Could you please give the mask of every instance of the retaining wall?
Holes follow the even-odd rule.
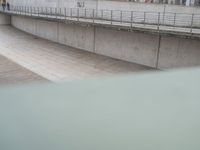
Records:
[[[11,23],[11,17],[7,15],[0,13],[0,25],[6,25]]]
[[[76,24],[67,24],[59,22],[49,21],[39,19],[27,18],[29,17],[11,16],[11,24],[15,27],[19,29],[34,35],[56,42],[69,46],[80,49],[104,55],[123,60],[140,64],[152,67],[161,69],[165,69],[179,67],[185,67],[197,65],[200,65],[200,41],[198,40],[187,39],[176,37],[143,33],[130,32],[100,27],[95,27],[93,26],[87,27]]]

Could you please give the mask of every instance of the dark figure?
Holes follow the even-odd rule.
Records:
[[[2,4],[3,10],[4,12],[6,8],[6,0],[3,0]]]
[[[3,11],[5,11],[6,5],[7,4],[3,3],[2,4]]]
[[[7,10],[10,11],[10,5],[7,1]]]

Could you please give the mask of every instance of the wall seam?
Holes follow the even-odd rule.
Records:
[[[93,52],[96,53],[96,27],[94,25],[94,35],[93,48]]]
[[[37,34],[38,30],[37,32],[38,28],[37,30],[38,26],[37,28],[38,24],[38,20],[36,19],[34,20],[36,21],[35,28],[35,35],[38,36]]]
[[[13,16],[9,15],[9,25],[11,25],[11,17]]]
[[[59,44],[59,22],[57,22],[57,41]]]
[[[158,69],[159,61],[160,50],[161,40],[161,35],[159,33],[158,43],[158,47],[156,59],[156,67],[155,65],[156,69]]]

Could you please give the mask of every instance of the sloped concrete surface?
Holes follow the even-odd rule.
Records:
[[[0,86],[10,85],[17,84],[22,84],[34,82],[46,82],[48,81],[44,78],[35,73],[34,73],[27,69],[19,65],[5,57],[0,55]]]
[[[57,82],[59,81],[68,80],[84,79],[92,77],[105,76],[112,75],[116,75],[124,73],[132,73],[140,71],[151,70],[152,68],[147,67],[136,64],[123,61],[115,59],[108,57],[102,56],[88,52],[68,47],[45,40],[36,37],[20,31],[10,26],[2,26],[0,29],[0,54],[5,56],[10,59],[22,66],[32,71],[49,80]]]

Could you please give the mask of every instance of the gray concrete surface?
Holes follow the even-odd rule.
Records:
[[[184,67],[182,66],[186,67],[199,66],[200,64],[200,42],[199,40],[195,40],[179,38],[164,36],[162,36],[160,46],[159,55],[158,68],[165,68]]]
[[[148,66],[161,69],[167,69],[179,67],[188,67],[193,66],[200,65],[200,61],[199,44],[199,40],[185,39],[185,38],[154,34],[140,33],[123,31],[119,31],[115,29],[112,30],[107,28],[88,26],[90,27],[82,26],[78,24],[67,24],[59,22],[49,21],[39,19],[27,18],[29,17],[12,16],[12,25],[17,28],[40,37],[47,39],[69,46],[96,53],[115,58]],[[185,45],[180,50],[180,46],[175,46],[177,42],[181,45]]]
[[[51,81],[55,82],[59,82],[65,80],[72,80],[85,79],[93,77],[111,76],[115,75],[124,74],[133,74],[137,72],[152,70],[152,68],[111,58],[99,55],[81,50],[69,47],[52,42],[47,40],[41,39],[36,37],[20,31],[10,26],[0,26],[0,54],[8,58],[14,62],[26,68]]]
[[[95,52],[99,54],[107,55],[112,57],[124,60],[131,62],[137,62],[137,63],[153,67],[156,67],[157,56],[158,46],[158,36],[149,34],[138,33],[132,32],[127,32],[114,30],[110,30],[101,28],[96,28],[95,48]]]
[[[11,23],[11,17],[8,15],[0,13],[0,25],[7,25]]]
[[[94,52],[95,40],[95,34],[94,32],[95,28],[93,27],[85,27],[69,24],[68,25],[61,23],[59,23],[58,26],[58,42],[62,44],[67,45],[81,49],[92,52]]]
[[[40,83],[47,82],[48,80],[29,70],[19,65],[5,57],[1,55],[0,56],[0,86],[7,86],[19,84],[31,83],[34,82]]]
[[[31,18],[12,16],[12,25],[22,30],[27,32],[49,40],[70,46],[99,54],[101,54],[115,58],[144,65],[152,67],[156,67],[158,44],[158,36],[147,34],[126,32],[106,29],[94,27],[82,27],[78,25],[73,25],[55,22],[50,21],[40,20],[34,19],[34,24],[31,20]],[[29,28],[35,28],[37,29],[33,30]]]

